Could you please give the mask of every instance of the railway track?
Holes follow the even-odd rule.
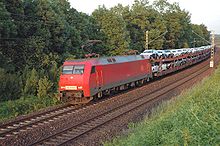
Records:
[[[144,106],[150,102],[154,102],[159,97],[165,94],[170,92],[174,89],[177,88],[183,84],[188,82],[192,79],[196,77],[209,69],[209,68],[208,64],[206,64],[199,69],[189,76],[182,79],[165,87],[163,87],[159,89],[133,100],[129,101],[129,102],[122,105],[118,106],[103,113],[95,115],[71,127],[66,128],[59,132],[55,134],[43,138],[38,141],[31,144],[32,145],[64,145],[69,143],[70,142],[75,140],[81,136],[86,134],[91,131],[96,129],[103,125],[116,119],[130,112],[143,106]]]
[[[79,109],[81,107],[68,104],[65,104],[61,106],[51,110],[37,114],[30,116],[17,120],[0,125],[0,140],[4,140],[7,137],[14,136],[12,135],[17,135],[21,132],[26,131],[30,129],[32,129],[38,125],[40,125],[48,123],[51,121],[55,120],[58,118],[62,118],[62,117],[67,115],[75,110]]]

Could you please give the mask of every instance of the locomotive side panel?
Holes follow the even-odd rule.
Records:
[[[140,61],[135,61],[123,63],[119,63],[113,64],[103,65],[98,72],[102,72],[100,74],[102,80],[100,80],[100,81],[102,85],[102,90],[108,89],[110,88],[119,86],[125,84],[142,79],[150,77],[152,73],[151,72],[151,65],[148,61],[144,60],[138,60]]]

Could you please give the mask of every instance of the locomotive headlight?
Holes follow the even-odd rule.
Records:
[[[78,86],[78,89],[83,89],[83,87],[82,86]]]

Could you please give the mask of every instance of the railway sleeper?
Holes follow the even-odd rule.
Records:
[[[69,140],[69,138],[65,136],[61,135],[62,136],[58,136],[55,138],[59,139],[59,142],[63,140]]]
[[[50,142],[56,144],[60,142],[60,140],[58,139],[49,139],[51,140],[47,142]]]
[[[43,143],[42,146],[46,145],[44,144],[49,145],[56,145],[57,143],[58,142],[47,141]]]

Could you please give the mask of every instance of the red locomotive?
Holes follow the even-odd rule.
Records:
[[[60,77],[59,88],[61,96],[60,95],[61,100],[66,101],[70,101],[75,104],[87,103],[96,97],[100,98],[104,94],[110,94],[112,91],[123,90],[131,86],[134,86],[152,78],[152,70],[150,60],[145,59],[143,56],[137,55],[132,55],[128,56],[119,56],[111,57],[95,58],[87,59],[73,60],[65,61],[63,65],[62,73]]]

